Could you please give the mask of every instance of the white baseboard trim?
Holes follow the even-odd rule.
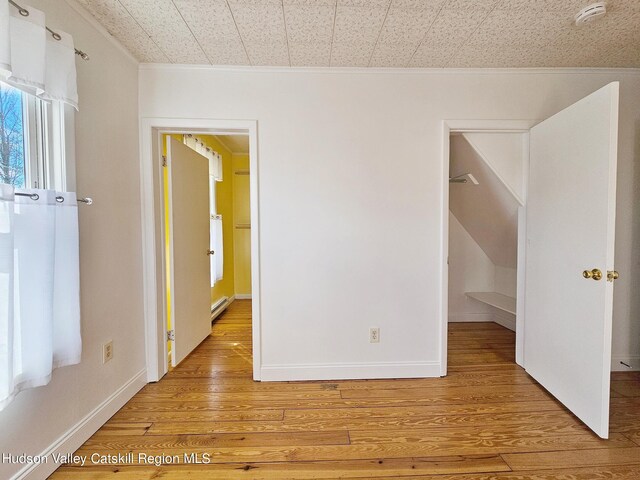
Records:
[[[54,472],[60,465],[53,463],[52,454],[70,454],[74,452],[129,400],[143,387],[147,384],[147,373],[145,368],[135,375],[76,424],[61,436],[39,455],[48,457],[49,461],[45,463],[27,465],[14,475],[11,480],[25,480],[46,478]]]
[[[462,313],[460,314],[449,314],[448,321],[452,323],[463,322],[490,322],[494,321],[494,313]]]
[[[640,371],[640,356],[636,355],[631,356],[629,355],[613,355],[612,360],[611,371]]]
[[[396,362],[392,363],[381,363],[361,364],[357,363],[345,364],[320,364],[298,365],[263,365],[261,369],[261,381],[285,381],[308,380],[336,380],[359,379],[408,378],[439,377],[441,370],[439,362]]]
[[[252,299],[252,294],[242,294],[236,293],[234,297],[238,300]]]

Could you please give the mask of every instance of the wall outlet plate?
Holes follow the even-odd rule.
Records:
[[[103,344],[103,364],[107,363],[109,361],[113,358],[113,341],[111,340]]]
[[[380,341],[380,329],[377,327],[371,327],[370,330],[370,343],[379,343]]]

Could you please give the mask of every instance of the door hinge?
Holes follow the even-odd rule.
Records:
[[[167,165],[167,157],[164,155],[162,155],[162,167],[166,167]]]
[[[167,341],[175,341],[175,330],[168,330],[167,333]]]

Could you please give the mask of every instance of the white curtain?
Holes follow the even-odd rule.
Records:
[[[216,282],[223,278],[223,234],[222,215],[213,215],[210,224],[210,236],[211,248],[215,253],[211,257],[211,286],[214,286]]]
[[[10,18],[9,2],[0,2],[0,78],[7,78],[11,73],[11,50]]]
[[[3,0],[0,7],[0,79],[23,91],[40,97],[45,100],[58,100],[78,108],[78,102],[75,60],[75,49],[71,35],[59,30],[54,31],[60,38],[55,38],[45,27],[45,13],[28,5],[22,5],[29,15],[23,17],[18,10]]]
[[[47,384],[54,368],[79,363],[81,355],[77,203],[75,194],[33,189],[15,191],[11,185],[0,185],[0,411],[22,390]],[[34,196],[19,196],[14,193],[26,193]]]
[[[211,214],[210,227],[210,247],[215,253],[210,256],[211,268],[211,286],[213,287],[215,283],[223,278],[223,233],[222,216],[217,213],[216,196],[216,182],[222,181],[222,156],[209,147],[200,139],[192,135],[188,134],[183,136],[183,143],[194,150],[201,155],[208,159],[209,165],[210,216]]]

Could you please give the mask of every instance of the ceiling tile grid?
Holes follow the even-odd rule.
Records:
[[[165,54],[140,26],[118,0],[79,0],[79,3],[83,5],[94,17],[98,19],[103,27],[113,36],[122,42],[129,50],[133,55],[141,61],[151,63],[162,63],[169,62],[169,58]]]
[[[196,40],[188,26],[178,11],[172,0],[118,0],[137,22],[149,35],[173,63],[190,63],[201,64],[209,62],[203,50]]]
[[[579,28],[574,25],[574,14],[596,0],[78,0],[104,27],[142,62],[226,65],[263,65],[305,67],[435,67],[640,67],[640,0],[607,0],[607,16],[597,21]]]

